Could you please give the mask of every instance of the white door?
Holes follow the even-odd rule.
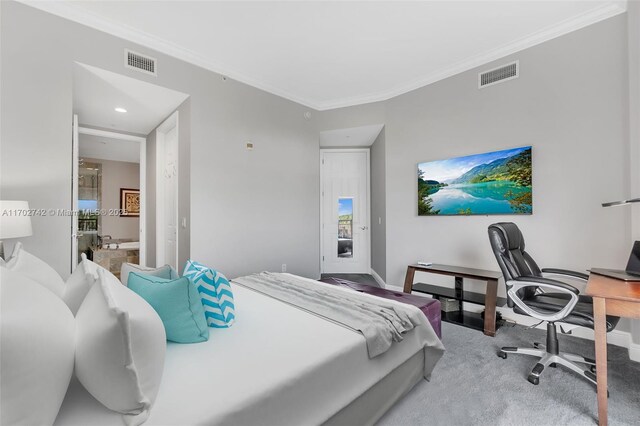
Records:
[[[78,240],[79,236],[78,221],[78,216],[76,213],[78,210],[78,202],[79,186],[78,182],[79,178],[79,133],[78,116],[74,113],[72,123],[72,204],[71,209],[74,214],[71,215],[72,221],[71,246],[71,271],[72,273],[78,263]]]
[[[156,202],[157,222],[156,226],[157,230],[157,256],[156,263],[158,267],[167,264],[178,270],[178,142],[179,144],[177,112],[160,126],[157,132],[157,193]]]
[[[344,150],[321,150],[321,269],[323,273],[370,273],[369,184],[369,149],[346,149]]]

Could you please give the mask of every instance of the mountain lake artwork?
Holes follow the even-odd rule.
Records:
[[[532,167],[531,146],[523,147],[418,164],[418,216],[439,215],[483,215],[506,214],[532,214]]]

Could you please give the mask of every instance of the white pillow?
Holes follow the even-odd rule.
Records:
[[[60,299],[37,283],[25,276],[0,266],[0,310],[1,314],[0,329],[0,369],[2,373],[0,377],[0,424],[5,425],[21,424],[26,425],[34,425],[53,424],[65,396],[73,372],[75,344],[75,322],[73,316],[67,307]]]
[[[75,269],[64,285],[64,289],[61,298],[67,305],[73,314],[75,315],[87,294],[97,279],[97,271],[100,266],[87,259],[85,253],[81,253],[81,261]]]
[[[178,279],[179,277],[177,272],[168,264],[157,268],[153,268],[125,262],[121,264],[121,270],[120,279],[123,285],[128,285],[128,281],[129,273],[134,272],[163,278],[168,279]]]
[[[18,242],[14,248],[11,258],[6,261],[6,268],[25,276],[37,282],[51,291],[59,297],[62,297],[64,290],[64,282],[58,273],[44,261],[22,249],[22,243]]]
[[[125,414],[124,419],[127,424],[141,424],[146,420],[157,395],[161,380],[165,358],[166,342],[165,330],[161,320],[153,308],[142,298],[119,282],[117,278],[102,268],[98,268],[98,281],[89,291],[76,315],[77,328],[75,366],[76,375],[85,388],[99,401],[109,409]]]

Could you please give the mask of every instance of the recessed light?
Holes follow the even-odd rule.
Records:
[[[124,108],[120,107],[116,107],[115,110],[117,112],[121,113],[125,113],[128,111]]]

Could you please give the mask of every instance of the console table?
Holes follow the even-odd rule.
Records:
[[[429,294],[438,299],[442,297],[455,299],[460,301],[459,311],[450,312],[442,312],[442,321],[454,323],[483,331],[485,335],[495,336],[496,328],[496,306],[502,306],[506,305],[506,298],[497,298],[497,289],[498,281],[502,276],[500,272],[469,268],[437,264],[426,266],[414,264],[407,267],[403,291],[410,294],[412,291]],[[451,276],[455,277],[455,289],[423,283],[414,283],[415,271]],[[486,282],[486,290],[485,294],[468,291],[464,291],[464,278],[479,280]],[[481,314],[463,311],[463,302],[485,305],[484,319]]]

